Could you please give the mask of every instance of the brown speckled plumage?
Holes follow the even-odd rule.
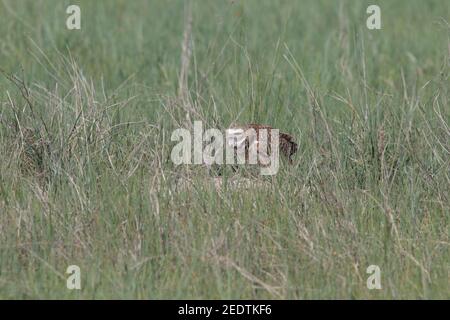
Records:
[[[287,133],[279,132],[279,145],[280,153],[285,157],[286,157],[289,163],[292,164],[292,156],[298,151],[298,146],[293,137]],[[250,129],[254,129],[257,136],[257,140],[259,140],[260,134],[260,130],[266,129],[268,133],[268,143],[269,151],[270,153],[271,134],[271,130],[275,128],[267,125],[251,124],[247,124],[245,125],[240,125],[231,127],[234,129],[242,129],[245,131]],[[246,138],[245,145],[246,160],[248,160],[248,156],[249,142]]]

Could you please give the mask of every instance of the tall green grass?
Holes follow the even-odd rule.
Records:
[[[377,1],[382,13],[382,30],[370,31],[365,26],[369,1],[192,1],[191,61],[188,67],[188,92],[179,93],[183,34],[188,10],[184,1],[78,1],[82,11],[81,31],[69,31],[65,27],[67,1],[45,0],[0,1],[0,104],[0,298],[156,298],[395,299],[449,299],[450,108],[449,104],[450,8],[446,1]],[[283,165],[274,178],[253,176],[245,170],[225,173],[230,180],[244,178],[254,183],[254,188],[214,187],[216,177],[203,166],[175,167],[170,160],[172,130],[202,119],[207,126],[225,128],[232,123],[261,122],[293,134],[300,145],[293,166]],[[81,267],[82,290],[67,290],[65,268],[75,264]],[[367,290],[367,266],[380,265],[382,290]]]

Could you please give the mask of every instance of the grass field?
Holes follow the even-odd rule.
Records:
[[[0,298],[97,299],[113,298],[180,299],[450,299],[449,275],[450,165],[450,6],[447,0],[349,1],[195,0],[191,2],[146,0],[75,1],[81,7],[81,30],[66,29],[66,7],[73,1],[49,0],[0,0],[0,292]],[[187,127],[195,120],[202,120],[207,127],[227,128],[232,122],[268,124],[292,134],[300,145],[292,167],[284,164],[274,177],[254,175],[250,169],[242,168],[236,173],[225,171],[224,181],[245,179],[256,187],[215,186],[215,174],[201,165],[175,166],[170,159],[172,130]],[[366,7],[377,3],[381,9],[382,30],[368,30]],[[66,289],[67,266],[80,266],[82,290]],[[369,290],[366,285],[368,265],[380,266],[382,290]]]

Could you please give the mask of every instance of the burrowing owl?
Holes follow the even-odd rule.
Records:
[[[235,153],[245,152],[246,163],[249,158],[249,152],[250,146],[255,145],[258,149],[258,153],[260,152],[259,147],[260,146],[262,137],[261,132],[267,132],[267,147],[270,154],[270,146],[273,127],[267,125],[251,124],[241,125],[231,127],[227,131],[227,136],[236,138]],[[286,157],[289,163],[292,164],[292,156],[298,151],[298,146],[291,135],[279,131],[279,149],[281,154]]]

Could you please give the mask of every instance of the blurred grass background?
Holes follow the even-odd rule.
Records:
[[[43,0],[0,1],[0,66],[5,76],[0,79],[0,298],[270,298],[289,299],[354,298],[449,298],[449,196],[450,110],[449,106],[450,4],[443,0],[376,1],[381,8],[382,30],[370,31],[366,27],[368,1],[192,1],[192,52],[188,75],[189,101],[180,98],[178,87],[187,4],[182,1],[76,1],[81,8],[81,31],[69,31],[65,26],[69,1]],[[300,147],[294,167],[283,167],[273,178],[251,177],[266,187],[216,190],[210,173],[202,166],[174,167],[170,160],[171,132],[190,120],[204,120],[206,125],[224,128],[234,121],[266,123],[295,135]],[[82,267],[82,291],[67,290],[65,269],[73,263]],[[368,290],[366,268],[371,264],[380,265],[383,290]]]

